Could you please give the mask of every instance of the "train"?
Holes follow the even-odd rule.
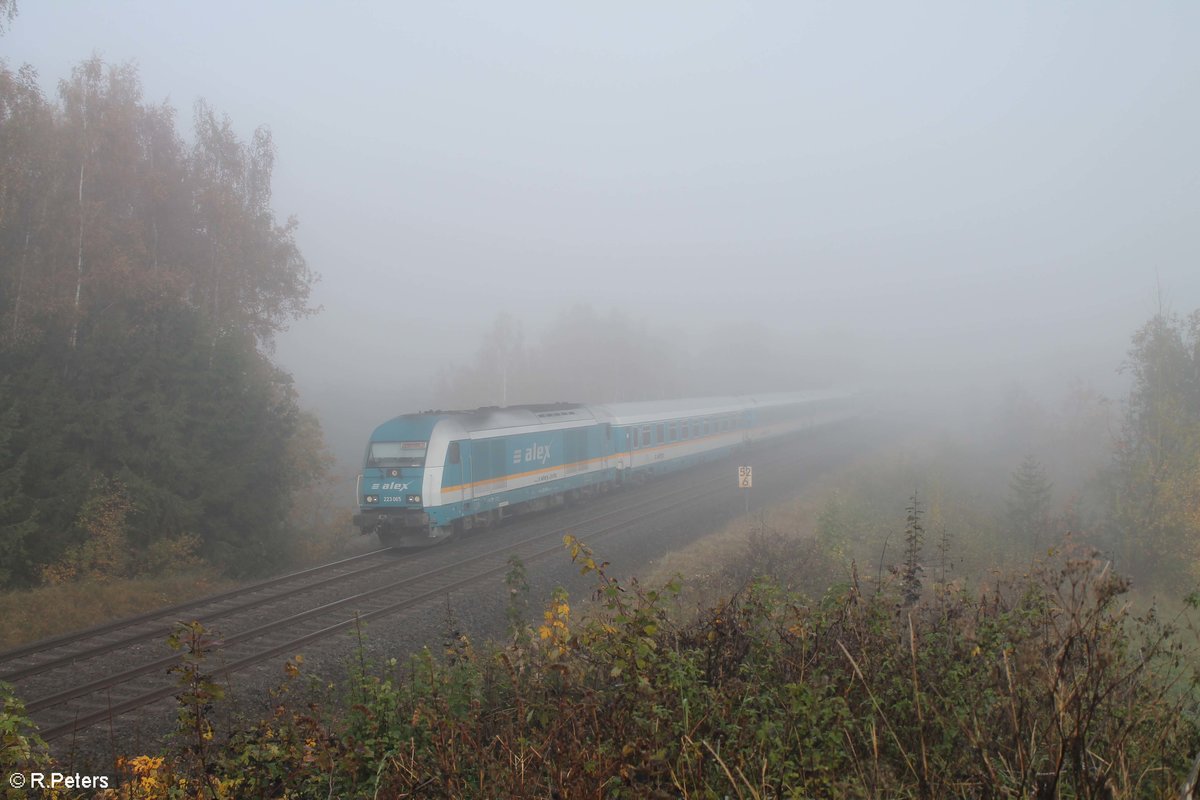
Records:
[[[358,510],[353,523],[363,534],[376,534],[384,546],[421,548],[467,530],[492,526],[509,515],[561,505],[650,477],[718,458],[761,441],[833,424],[857,414],[858,393],[843,391],[802,392],[589,405],[566,403],[481,408],[468,411],[434,411],[398,416],[376,427],[370,436],[356,490]]]

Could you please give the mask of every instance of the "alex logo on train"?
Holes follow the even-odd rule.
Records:
[[[523,450],[519,449],[514,450],[512,464],[520,464],[523,462],[535,462],[544,465],[550,460],[550,445],[534,445]]]
[[[407,483],[391,482],[381,484],[379,483],[374,483],[370,486],[372,491],[402,491],[407,490],[411,482]]]

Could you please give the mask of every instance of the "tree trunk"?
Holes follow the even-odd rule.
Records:
[[[70,349],[76,349],[80,312],[81,292],[83,278],[83,262],[84,212],[83,195],[85,162],[81,161],[78,196],[79,200],[79,223],[77,257],[77,281],[74,302],[74,318],[72,324],[72,331],[70,339]]]

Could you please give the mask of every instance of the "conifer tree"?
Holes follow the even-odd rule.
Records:
[[[1133,376],[1133,385],[1110,476],[1108,532],[1116,551],[1123,556],[1123,568],[1136,575],[1168,580],[1195,580],[1200,574],[1200,310],[1183,319],[1173,314],[1159,313],[1136,333],[1125,370]]]
[[[1049,531],[1052,490],[1052,484],[1047,478],[1042,464],[1032,455],[1027,455],[1017,470],[1012,473],[1009,484],[1009,495],[1006,501],[1008,520],[1016,541],[1029,544],[1035,551],[1041,548]]]

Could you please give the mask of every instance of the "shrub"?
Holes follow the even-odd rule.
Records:
[[[1150,615],[1134,619],[1119,599],[1128,585],[1091,553],[1066,548],[1028,574],[1006,576],[977,599],[951,587],[910,606],[898,580],[867,594],[852,580],[814,605],[763,578],[688,624],[673,623],[667,610],[680,587],[674,581],[658,590],[618,583],[582,543],[567,539],[575,563],[597,578],[596,606],[581,618],[564,592],[551,599],[540,623],[502,647],[478,649],[463,637],[444,661],[427,651],[412,661],[404,677],[359,675],[352,708],[322,722],[315,710],[284,712],[230,744],[219,767],[236,792],[449,797],[528,796],[590,797],[983,796],[1141,797],[1169,795],[1200,745],[1194,674],[1174,627]]]

